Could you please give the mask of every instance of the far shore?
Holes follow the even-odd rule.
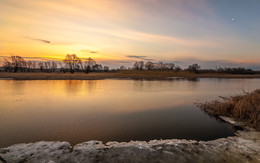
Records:
[[[161,71],[119,71],[115,72],[92,72],[88,74],[81,72],[77,72],[72,74],[67,72],[68,73],[58,72],[51,73],[33,72],[19,72],[15,73],[11,72],[0,72],[0,79],[26,80],[92,80],[109,79],[113,78],[124,79],[156,79],[167,79],[176,77],[187,78],[260,78],[260,74],[237,74],[215,73],[199,73],[183,72]]]

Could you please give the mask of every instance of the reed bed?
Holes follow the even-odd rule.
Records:
[[[227,98],[221,97],[223,101],[220,101],[216,100],[211,102],[207,102],[203,104],[199,104],[200,107],[207,113],[214,116],[225,116],[233,118],[238,121],[243,122],[247,125],[248,125],[258,130],[260,130],[260,89],[258,89],[250,93],[244,93],[244,95],[232,96],[234,97]]]

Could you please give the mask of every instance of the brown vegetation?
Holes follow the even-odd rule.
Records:
[[[207,102],[207,103],[199,105],[204,111],[211,115],[220,116],[224,116],[231,117],[238,121],[245,122],[245,124],[253,127],[257,129],[258,130],[260,130],[260,89],[258,89],[251,93],[247,93],[243,95],[235,96],[228,98],[223,98],[222,96],[223,101],[222,102],[218,101]]]
[[[199,74],[191,72],[183,71],[179,72],[169,71],[151,71],[127,70],[123,70],[125,71],[105,72],[93,72],[88,74],[81,72],[76,72],[73,74],[69,73],[55,72],[51,73],[31,72],[20,72],[16,73],[6,72],[0,72],[0,78],[9,78],[17,80],[95,80],[100,79],[119,78],[124,79],[128,78],[133,79],[165,79],[173,77],[194,78],[205,78],[203,77],[210,78],[208,77],[217,78],[260,78],[259,74],[235,74],[213,73],[199,73]]]

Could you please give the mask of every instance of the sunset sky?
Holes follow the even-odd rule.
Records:
[[[129,66],[134,62],[139,60],[172,62],[182,66],[186,66],[191,63],[198,63],[205,68],[213,68],[217,66],[244,66],[257,69],[260,69],[260,0],[148,0],[0,0],[0,61],[4,56],[19,55],[31,60],[41,60],[45,58],[51,60],[60,60],[64,58],[66,54],[76,54],[81,58],[91,57],[98,61],[99,63],[113,67],[117,67],[122,65]]]

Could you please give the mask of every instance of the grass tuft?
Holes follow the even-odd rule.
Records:
[[[223,98],[222,97],[223,101],[216,101],[208,102],[199,105],[204,111],[211,115],[218,116],[224,116],[231,117],[248,125],[258,130],[260,130],[260,89],[258,89],[251,93],[246,93],[243,95],[234,96],[229,98]]]

